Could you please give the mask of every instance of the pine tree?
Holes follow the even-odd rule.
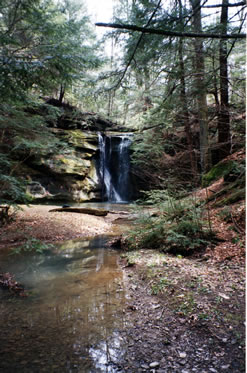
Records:
[[[63,150],[63,144],[54,137],[47,125],[46,118],[55,120],[58,113],[55,108],[49,107],[38,98],[44,95],[53,95],[60,91],[60,102],[66,93],[71,91],[72,87],[82,81],[89,71],[99,66],[101,62],[98,56],[91,27],[87,16],[80,16],[78,7],[66,0],[59,3],[46,0],[0,0],[0,129],[0,204],[14,204],[27,201],[25,192],[26,182],[25,178],[17,173],[19,166],[30,157],[36,154],[50,154]]]

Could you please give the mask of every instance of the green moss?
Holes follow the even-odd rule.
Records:
[[[84,176],[86,176],[89,171],[91,164],[90,160],[87,160],[81,159],[75,156],[68,157],[62,156],[55,156],[53,157],[48,159],[44,158],[41,158],[35,162],[40,167],[46,167],[44,168],[49,169],[53,172],[59,174],[74,174]]]
[[[92,134],[89,132],[84,132],[80,130],[71,130],[66,136],[68,143],[78,148],[88,149],[89,150],[96,151],[98,147],[98,138],[96,133]]]
[[[225,162],[221,162],[212,167],[210,171],[202,177],[202,187],[206,187],[213,183],[215,181],[223,177],[231,171],[235,166],[235,162],[233,161],[229,161]]]

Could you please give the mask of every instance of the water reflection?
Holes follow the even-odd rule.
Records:
[[[25,299],[9,297],[6,291],[0,290],[0,325],[1,329],[0,338],[0,372],[90,372],[120,372],[117,365],[117,361],[124,350],[119,334],[124,325],[124,320],[122,311],[125,300],[122,281],[122,273],[117,264],[117,257],[115,252],[104,248],[106,238],[100,237],[90,241],[70,241],[58,248],[43,255],[8,256],[0,255],[1,271],[8,271],[16,274],[16,279],[28,287],[31,295]]]

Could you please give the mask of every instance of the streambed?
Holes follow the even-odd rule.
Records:
[[[10,296],[7,291],[0,289],[0,302],[0,372],[103,372],[120,372],[118,361],[124,353],[124,342],[119,334],[125,325],[124,313],[125,295],[123,284],[123,275],[118,263],[118,253],[106,247],[107,237],[100,236],[96,238],[66,242],[42,254],[9,255],[5,250],[0,253],[1,272],[10,272],[15,274],[15,279],[23,284],[29,293],[27,298]]]

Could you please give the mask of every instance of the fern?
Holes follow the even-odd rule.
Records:
[[[146,248],[159,249],[165,252],[171,252],[176,254],[180,253],[185,254],[197,249],[204,247],[212,240],[213,234],[210,230],[208,225],[203,218],[204,212],[202,206],[198,206],[195,200],[189,198],[183,199],[179,199],[169,196],[168,192],[154,190],[146,193],[147,197],[144,203],[149,204],[156,202],[152,205],[156,212],[153,216],[148,213],[144,213],[146,208],[139,209],[140,216],[137,226],[126,235],[125,240],[129,249],[137,249]]]

